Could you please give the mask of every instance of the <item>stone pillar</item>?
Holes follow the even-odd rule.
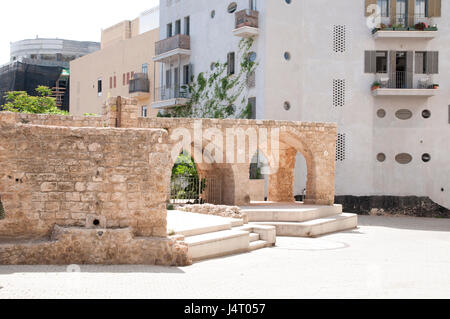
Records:
[[[104,106],[103,113],[105,120],[105,126],[109,127],[126,128],[138,128],[138,120],[139,114],[138,103],[136,99],[127,98],[119,97],[115,97],[107,100]]]
[[[271,173],[269,177],[269,196],[268,200],[275,202],[294,202],[294,173],[296,158],[297,151],[292,148],[281,150],[279,152],[279,160],[278,167],[271,167]]]

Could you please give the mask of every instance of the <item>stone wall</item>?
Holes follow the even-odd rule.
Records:
[[[11,236],[44,236],[49,233],[54,224],[69,226],[92,226],[95,219],[102,227],[132,227],[136,235],[166,237],[166,189],[160,186],[168,183],[170,177],[165,165],[168,155],[166,140],[167,132],[160,130],[128,130],[105,128],[70,128],[32,125],[11,125],[0,122],[0,192],[6,217],[0,224],[0,234]]]
[[[103,117],[97,116],[66,116],[60,115],[38,114],[11,113],[9,112],[0,112],[0,121],[4,123],[16,124],[17,123],[25,124],[46,125],[68,127],[100,127],[109,126],[105,122]]]

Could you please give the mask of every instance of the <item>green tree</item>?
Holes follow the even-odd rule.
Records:
[[[21,91],[15,91],[9,92],[5,95],[6,103],[3,107],[3,110],[6,111],[19,113],[38,114],[51,114],[68,115],[69,113],[61,110],[57,108],[55,99],[51,97],[51,90],[47,87],[43,86],[39,86],[35,89],[39,96],[29,96],[27,92]]]

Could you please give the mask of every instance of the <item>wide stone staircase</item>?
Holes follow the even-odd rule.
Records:
[[[276,241],[275,227],[263,225],[244,225],[243,220],[191,213],[172,211],[168,211],[168,228],[173,227],[172,232],[175,235],[181,235],[185,237],[184,242],[188,245],[190,253],[194,262],[206,259],[215,258],[235,254],[248,252],[267,247],[274,246]]]
[[[302,203],[281,203],[255,202],[250,206],[242,207],[242,212],[248,215],[250,224],[255,225],[275,226],[277,236],[302,237],[316,237],[337,232],[350,230],[358,227],[358,217],[354,214],[343,213],[342,205],[327,206],[305,205]]]

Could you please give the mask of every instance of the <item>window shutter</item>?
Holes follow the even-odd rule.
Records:
[[[192,83],[193,78],[194,74],[194,69],[193,64],[189,64],[189,80],[188,78],[189,82],[187,83]]]
[[[396,51],[389,51],[389,66],[390,80],[393,81],[395,80],[396,76]]]
[[[377,0],[365,0],[365,16],[369,16],[373,14],[374,13],[376,12],[372,11],[374,12],[370,12],[370,9],[368,13],[368,9],[370,5],[375,5],[377,4]]]
[[[411,27],[415,25],[415,2],[417,1],[413,0],[408,0],[408,25],[411,26]]]
[[[365,51],[365,73],[376,73],[376,51]]]
[[[429,17],[441,17],[441,4],[442,0],[429,0],[429,4],[428,11]]]
[[[413,86],[413,78],[414,52],[412,51],[408,51],[406,54],[406,65],[407,63],[406,70],[406,82],[407,88],[412,88]]]
[[[422,52],[416,52],[415,57],[415,73],[418,74],[423,74],[423,66],[424,56],[423,58],[424,53]]]
[[[396,0],[390,0],[390,5],[389,12],[391,19],[391,24],[394,25],[396,24],[396,8],[397,4]]]
[[[426,53],[426,62],[427,60],[426,66],[427,70],[427,74],[438,74],[439,72],[439,52],[435,51],[430,51]]]

